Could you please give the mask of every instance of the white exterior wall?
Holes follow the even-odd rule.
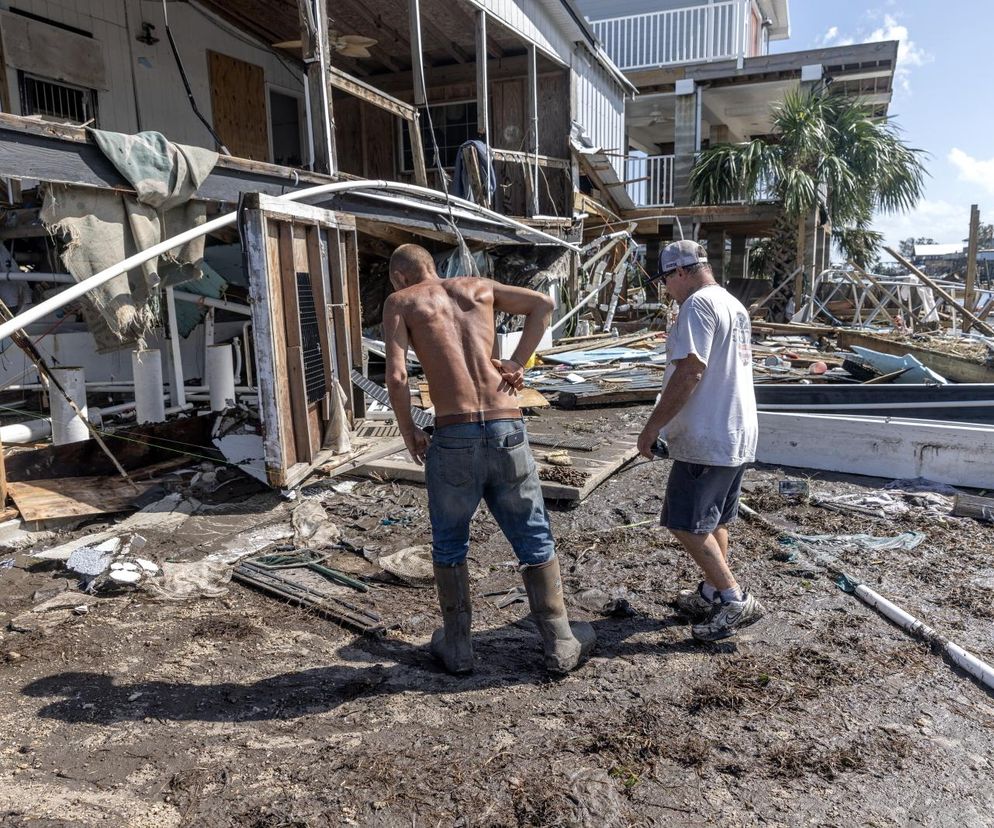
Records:
[[[213,148],[213,139],[192,111],[166,37],[161,4],[139,0],[15,0],[14,8],[93,33],[95,47],[103,51],[109,89],[97,93],[98,128],[128,133],[156,129],[173,141]],[[184,3],[169,3],[170,24],[201,112],[211,120],[211,104],[207,49],[262,66],[267,84],[298,96],[303,94],[303,76],[290,70],[270,51],[255,45],[250,36]],[[16,71],[8,71],[10,99],[15,113],[21,113]],[[135,40],[144,21],[156,26],[152,33],[160,41],[150,46]],[[0,8],[7,8],[12,4],[0,0]],[[268,111],[258,115],[268,120]]]
[[[566,33],[542,0],[471,0],[475,5],[486,10],[518,33],[523,39],[531,41],[550,56],[571,68],[573,93],[571,112],[572,119],[579,124],[595,145],[607,149],[615,149],[622,155],[627,148],[625,139],[624,110],[625,90],[617,80],[582,42],[575,42]],[[621,157],[612,159],[612,163],[623,178],[625,161]]]
[[[624,111],[624,91],[617,81],[594,57],[586,48],[578,44],[573,56],[574,86],[573,117],[596,147],[614,151],[619,157],[610,157],[610,161],[621,179],[625,178],[624,158],[620,157],[627,152]]]
[[[549,56],[569,66],[572,44],[557,25],[541,0],[470,0],[474,5],[487,11],[526,40],[532,42]]]

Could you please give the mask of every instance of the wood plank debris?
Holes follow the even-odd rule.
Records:
[[[835,335],[840,348],[849,348],[855,345],[898,356],[912,355],[924,365],[952,382],[963,383],[994,383],[994,368],[962,357],[919,346],[915,344],[854,330],[844,329],[837,329]]]
[[[970,517],[985,522],[994,523],[994,498],[977,496],[964,493],[955,495],[952,515],[960,517]]]
[[[583,481],[572,484],[542,479],[542,491],[545,499],[578,502],[586,498],[592,491],[638,454],[636,433],[626,433],[605,440],[602,446],[591,451],[570,455],[574,465],[569,469],[585,476]],[[425,478],[424,467],[414,463],[405,452],[394,452],[383,459],[367,462],[363,467],[363,473],[385,479],[423,483]],[[558,467],[543,460],[543,451],[534,451],[535,459],[541,476],[543,471],[555,475]]]
[[[10,483],[7,490],[21,514],[22,519],[28,522],[122,512],[131,509],[137,501],[160,484],[156,481],[131,482],[119,477],[68,477],[55,479]]]

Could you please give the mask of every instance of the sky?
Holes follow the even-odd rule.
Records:
[[[981,222],[994,223],[994,3],[990,0],[878,0],[839,0],[829,3],[794,0],[790,4],[791,38],[771,44],[771,51],[782,52],[869,41],[896,40],[900,42],[893,97],[889,111],[909,145],[928,151],[925,163],[930,175],[923,200],[908,214],[877,215],[876,227],[891,245],[907,237],[930,237],[941,243],[959,242],[968,236],[970,204],[979,204]]]

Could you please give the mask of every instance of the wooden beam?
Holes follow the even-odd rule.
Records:
[[[328,66],[328,82],[333,87],[356,97],[403,119],[410,121],[416,116],[417,111],[415,107],[381,91],[374,86],[350,75],[339,69]]]
[[[994,336],[994,329],[970,310],[960,303],[948,292],[897,252],[888,247],[883,248],[901,264],[925,283],[951,305],[961,311],[963,315],[973,322],[979,330],[988,336]]]
[[[430,67],[426,75],[426,81],[429,85],[429,89],[445,86],[475,83],[476,68],[461,63],[449,66]],[[494,59],[487,60],[487,72],[489,81],[523,78],[527,75],[528,55],[515,55],[498,60]],[[390,75],[382,75],[375,78],[378,88],[405,95],[412,90],[415,82],[413,72],[409,71]],[[556,74],[551,70],[541,72],[540,77]]]
[[[478,112],[478,122],[477,127],[478,133],[488,146],[490,146],[488,62],[485,57],[485,48],[487,31],[486,12],[479,9],[476,13],[476,27],[475,31],[476,47],[476,92]]]
[[[529,44],[528,51],[528,64],[527,95],[530,124],[529,131],[533,166],[530,171],[531,189],[531,215],[540,215],[540,204],[538,156],[539,144],[538,92],[537,49],[534,44]]]
[[[974,204],[971,208],[965,284],[964,305],[972,310],[976,306],[975,285],[977,270],[977,254],[979,231],[979,221],[980,217],[978,205]],[[970,327],[969,321],[963,325],[964,332],[968,332]]]
[[[422,22],[425,29],[435,38],[440,42],[447,53],[455,59],[457,63],[466,64],[471,62],[472,57],[447,35],[433,22],[430,16],[422,17]]]
[[[924,348],[908,343],[860,332],[853,329],[835,329],[835,334],[839,348],[849,348],[854,345],[897,356],[911,355],[930,368],[952,382],[961,383],[994,383],[994,369],[962,357],[930,349]]]
[[[332,174],[338,169],[334,125],[333,104],[328,83],[329,49],[327,26],[327,16],[323,0],[298,0],[298,15],[300,26],[303,58],[307,71],[308,98],[310,107],[309,122],[313,148],[312,168],[318,172]]]

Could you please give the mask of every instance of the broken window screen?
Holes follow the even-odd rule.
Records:
[[[422,113],[420,123],[426,163],[430,169],[435,166],[434,149],[429,121],[434,128],[434,132],[442,165],[448,168],[453,167],[459,147],[468,140],[477,138],[477,102],[471,101],[438,105],[427,107],[427,113]],[[402,170],[409,171],[413,170],[413,162],[408,123],[402,125]]]
[[[297,272],[297,291],[302,354],[304,370],[304,379],[308,403],[320,401],[326,393],[323,353],[322,355],[319,328],[319,322],[309,272]]]
[[[96,118],[95,91],[58,82],[21,72],[19,76],[22,110],[23,115],[28,116],[34,115],[61,123],[86,124],[90,122],[94,127]]]
[[[271,142],[273,162],[280,165],[299,167],[303,164],[302,155],[301,124],[300,112],[301,101],[296,97],[270,89]]]

